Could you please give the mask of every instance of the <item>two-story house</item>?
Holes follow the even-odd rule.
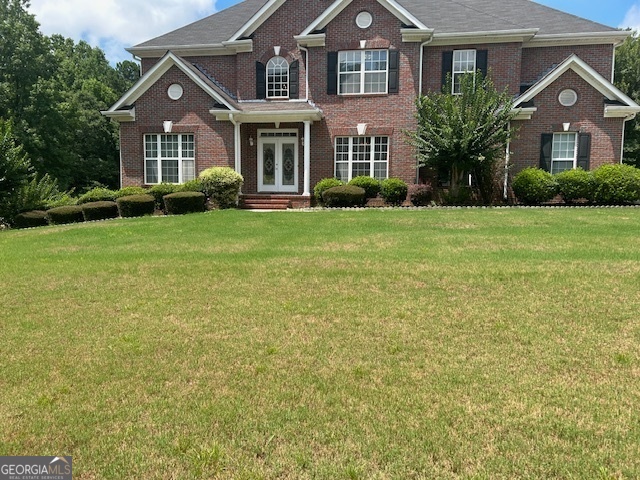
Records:
[[[615,47],[629,34],[525,0],[247,0],[190,25],[128,49],[141,63],[142,77],[105,115],[120,122],[121,150],[121,182],[123,186],[189,181],[210,166],[230,166],[244,176],[243,194],[283,195],[299,205],[308,204],[316,181],[333,176],[345,180],[362,174],[377,178],[398,177],[411,184],[417,180],[416,159],[403,131],[415,129],[415,98],[422,92],[445,89],[455,94],[462,74],[479,69],[490,73],[498,90],[506,87],[516,98],[518,137],[508,148],[516,171],[528,166],[541,166],[555,172],[579,166],[589,169],[621,160],[624,123],[640,111],[640,107],[612,84]]]

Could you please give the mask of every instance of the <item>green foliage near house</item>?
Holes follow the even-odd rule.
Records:
[[[43,210],[36,210],[22,213],[15,216],[14,221],[14,226],[17,228],[28,228],[44,226],[48,225],[47,212]]]
[[[67,206],[58,207],[47,210],[47,220],[51,225],[75,223],[84,222],[84,217],[82,207],[75,205]]]
[[[591,200],[593,196],[595,188],[593,177],[591,173],[580,168],[562,171],[554,176],[558,186],[558,192],[566,203],[572,203],[580,199]]]
[[[636,31],[633,35],[627,38],[623,44],[616,48],[615,59],[615,85],[638,103],[640,103],[640,39],[639,32]],[[640,168],[640,117],[636,116],[637,117],[625,123],[625,139],[623,157],[625,163]]]
[[[148,194],[150,190],[143,187],[133,186],[124,187],[114,192],[114,199],[116,199],[125,196],[135,195]]]
[[[120,197],[116,201],[120,215],[124,218],[127,217],[137,217],[147,215],[152,215],[155,211],[156,203],[153,195],[145,194],[141,195],[136,195]]]
[[[427,184],[413,184],[408,187],[408,196],[410,200],[414,206],[425,206],[430,205],[433,200],[433,189],[431,185]]]
[[[115,201],[116,197],[116,191],[107,188],[101,187],[97,187],[88,191],[79,197],[77,201],[79,205],[86,203],[104,201]]]
[[[233,169],[228,167],[212,167],[200,173],[199,178],[202,184],[202,190],[205,194],[210,202],[220,209],[232,208],[237,207],[240,190],[244,181],[243,177]]]
[[[348,182],[348,185],[351,185],[363,188],[365,191],[365,195],[367,199],[374,198],[379,194],[381,189],[381,185],[380,181],[369,176],[357,176]]]
[[[321,179],[314,187],[314,196],[318,204],[324,205],[323,194],[327,189],[339,186],[345,185],[345,182],[332,177]]]
[[[155,201],[155,208],[161,211],[164,207],[163,196],[181,191],[181,186],[177,184],[163,183],[152,186],[147,192],[147,194],[152,195]]]
[[[380,194],[387,203],[394,205],[401,205],[406,200],[408,191],[408,185],[403,180],[396,178],[389,178],[382,181]]]
[[[630,165],[620,164],[615,165],[603,165],[592,172],[592,176],[594,185],[594,191],[592,197],[594,202],[606,204],[621,204],[632,203],[640,200],[640,170]]]
[[[357,207],[364,206],[366,199],[366,193],[364,188],[352,185],[341,185],[326,189],[322,195],[324,205],[328,207]]]
[[[544,170],[537,168],[526,168],[517,174],[514,179],[512,187],[515,195],[520,202],[529,205],[537,205],[552,200],[558,193],[558,183],[552,174]]]
[[[119,215],[118,207],[115,201],[99,201],[97,202],[86,203],[81,206],[85,221],[90,221],[117,218]]]
[[[184,192],[178,192],[166,195],[163,197],[165,208],[165,212],[170,215],[180,215],[189,213],[202,212],[205,210],[205,206],[206,198],[203,192],[198,192],[186,191]]]

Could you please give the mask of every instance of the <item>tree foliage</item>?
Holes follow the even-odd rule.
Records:
[[[625,41],[616,51],[615,76],[615,85],[638,103],[640,103],[640,36],[638,31],[632,36],[628,37]],[[624,162],[640,168],[640,118],[636,118],[625,123],[625,135]]]
[[[466,74],[461,81],[461,93],[457,95],[435,92],[420,96],[416,101],[417,109],[418,129],[414,132],[408,132],[410,143],[415,147],[420,165],[432,168],[441,176],[446,175],[450,182],[451,191],[455,192],[461,183],[464,176],[470,174],[475,180],[483,202],[491,202],[494,192],[493,186],[497,161],[505,156],[506,146],[515,131],[510,126],[510,121],[514,118],[512,96],[506,91],[498,92],[489,76],[483,77],[479,70],[474,74]]]
[[[22,146],[16,144],[15,138],[13,137],[11,124],[0,120],[0,217],[6,216],[8,205],[17,194],[21,187],[27,183],[32,175],[33,170],[27,156],[24,152]]]

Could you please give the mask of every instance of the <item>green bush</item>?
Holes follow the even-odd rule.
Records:
[[[102,201],[98,202],[93,202],[82,204],[82,209],[85,221],[102,220],[106,219],[117,218],[119,215],[118,207],[116,203],[111,201]]]
[[[526,168],[516,175],[513,182],[513,190],[515,195],[520,202],[529,205],[535,205],[552,200],[558,192],[558,184],[552,174],[544,170],[537,168]]]
[[[125,217],[136,217],[153,214],[155,210],[155,201],[152,195],[145,194],[143,195],[137,195],[121,197],[116,200],[120,216]]]
[[[366,199],[365,191],[363,188],[351,185],[342,185],[340,186],[332,187],[325,190],[322,196],[324,204],[328,207],[347,207],[364,206]]]
[[[153,186],[145,193],[152,195],[155,201],[155,208],[161,211],[164,207],[163,196],[181,191],[182,185],[165,183],[161,183]]]
[[[357,176],[348,182],[348,185],[358,186],[365,190],[365,195],[367,199],[371,198],[375,198],[381,190],[381,185],[380,181],[369,176]]]
[[[408,191],[408,185],[403,180],[396,178],[389,178],[381,181],[381,189],[380,193],[387,203],[394,205],[401,205],[406,200]]]
[[[104,201],[114,201],[116,192],[112,190],[105,188],[101,187],[97,187],[90,190],[78,198],[77,204],[81,204],[93,202]]]
[[[596,203],[607,204],[620,204],[633,203],[640,200],[640,170],[629,165],[619,164],[614,165],[603,165],[592,172],[594,184],[594,190],[593,199]]]
[[[139,195],[148,193],[148,189],[143,187],[135,186],[128,186],[130,187],[125,187],[118,190],[114,192],[114,199],[116,199],[124,196]]]
[[[46,210],[62,206],[76,205],[78,199],[72,196],[72,191],[70,192],[66,192],[62,193],[54,198],[47,201],[45,205]]]
[[[49,223],[53,225],[56,224],[63,224],[84,222],[82,207],[75,205],[70,206],[65,206],[53,208],[47,211],[47,218]]]
[[[426,206],[430,205],[433,199],[433,188],[428,184],[413,184],[408,187],[408,192],[409,198],[413,205],[418,206]]]
[[[205,209],[205,205],[206,199],[204,193],[200,192],[187,191],[183,192],[178,192],[164,196],[165,212],[168,214],[173,214],[178,215],[197,212],[203,212]]]
[[[237,205],[240,190],[244,180],[242,176],[229,167],[213,167],[202,171],[199,177],[202,183],[202,190],[210,201],[220,209],[236,207]]]
[[[557,174],[555,177],[558,185],[558,191],[565,202],[570,203],[582,199],[591,199],[594,191],[594,182],[591,173],[579,168],[576,169],[566,170]]]
[[[202,181],[199,179],[195,179],[186,182],[181,185],[181,187],[180,191],[187,192],[200,192],[204,193],[203,191],[204,187]]]
[[[332,188],[338,186],[342,186],[346,184],[344,182],[335,178],[326,178],[321,180],[315,185],[314,190],[314,196],[316,200],[319,204],[323,204],[323,194],[327,189]]]
[[[47,216],[47,212],[42,210],[37,210],[18,214],[14,219],[14,226],[17,228],[26,228],[44,226],[48,225]]]

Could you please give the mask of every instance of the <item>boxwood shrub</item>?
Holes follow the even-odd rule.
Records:
[[[433,199],[433,189],[430,184],[413,184],[408,187],[408,192],[409,198],[413,205],[418,206],[426,206],[430,205]]]
[[[90,190],[78,198],[77,204],[81,204],[93,202],[104,201],[114,201],[115,199],[116,192],[112,190],[105,188],[101,187],[97,187]]]
[[[203,192],[184,191],[186,192],[178,192],[164,196],[165,213],[169,214],[173,214],[177,215],[198,212],[203,212],[205,209],[205,204],[206,198]]]
[[[84,222],[82,207],[77,205],[73,205],[67,206],[58,207],[47,210],[47,219],[50,224],[63,224]]]
[[[113,218],[117,218],[119,215],[118,207],[116,202],[106,201],[99,202],[94,202],[83,204],[82,209],[85,221],[101,220]]]
[[[515,195],[520,202],[529,205],[537,205],[552,200],[558,192],[558,183],[552,174],[542,169],[529,167],[523,170],[515,176],[512,187]]]
[[[130,187],[125,187],[118,190],[114,192],[114,199],[116,199],[125,196],[145,194],[149,192],[147,188],[136,186],[128,186]]]
[[[212,167],[201,172],[199,178],[202,183],[202,190],[205,194],[211,203],[221,209],[237,207],[239,193],[244,180],[242,176],[229,167]]]
[[[155,208],[161,211],[164,207],[163,196],[181,191],[182,185],[165,183],[161,183],[153,186],[145,193],[152,195],[155,201]]]
[[[317,202],[322,205],[324,205],[323,194],[327,189],[332,188],[338,186],[342,186],[346,184],[344,182],[335,178],[324,178],[317,183],[314,188],[314,196]]]
[[[401,205],[406,200],[408,191],[408,185],[403,180],[396,178],[389,178],[381,181],[381,189],[380,193],[387,203],[394,205]]]
[[[629,165],[619,164],[614,165],[603,165],[592,172],[594,184],[594,190],[593,199],[596,203],[607,204],[621,204],[632,203],[640,200],[640,170]]]
[[[363,188],[351,185],[342,185],[329,188],[324,191],[322,196],[324,204],[328,207],[347,207],[364,206],[366,199],[365,191]]]
[[[48,225],[47,216],[47,212],[42,210],[35,210],[33,211],[25,212],[17,215],[14,219],[14,226],[17,228],[26,228],[44,226]]]
[[[376,197],[380,193],[381,187],[380,181],[369,176],[357,176],[348,182],[348,185],[352,185],[360,187],[365,190],[365,195],[367,199]]]
[[[589,200],[593,197],[594,183],[591,173],[579,168],[561,172],[554,176],[558,185],[558,192],[566,203],[571,203],[581,199]]]
[[[204,193],[204,187],[202,181],[199,179],[195,179],[186,182],[181,185],[180,191],[189,192],[200,192]]]
[[[125,217],[136,217],[153,214],[155,210],[155,201],[152,195],[145,194],[143,195],[137,195],[121,197],[116,200],[120,216]]]

